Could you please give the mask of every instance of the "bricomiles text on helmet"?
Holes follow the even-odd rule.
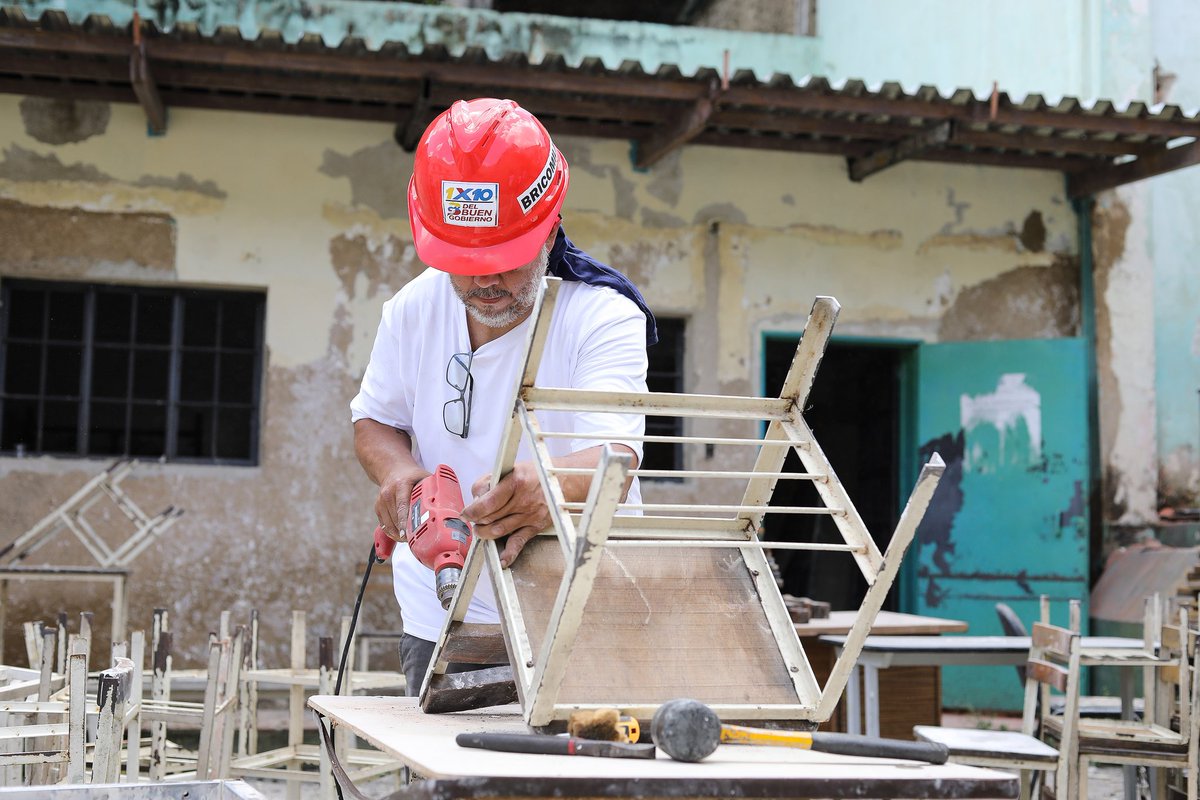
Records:
[[[545,166],[531,185],[519,195],[519,205],[523,214],[527,214],[541,198],[545,196],[545,192],[550,186],[557,170],[558,162],[557,149],[550,140],[548,158]]]

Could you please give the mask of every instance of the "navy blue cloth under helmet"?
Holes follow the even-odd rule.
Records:
[[[627,277],[613,268],[599,262],[571,242],[560,225],[549,259],[549,274],[564,280],[581,281],[591,285],[609,287],[633,301],[646,316],[646,341],[648,347],[659,342],[655,319],[640,291]]]

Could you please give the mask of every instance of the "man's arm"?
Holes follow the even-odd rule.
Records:
[[[415,484],[430,473],[418,464],[412,454],[411,439],[407,433],[365,417],[354,422],[354,442],[356,455],[367,474],[380,488],[374,508],[380,525],[388,536],[397,541],[405,541],[410,497]]]
[[[500,555],[501,566],[508,568],[528,541],[542,531],[552,527],[552,517],[546,504],[535,466],[532,462],[519,462],[494,488],[490,490],[491,474],[481,477],[471,489],[476,499],[464,508],[463,517],[473,523],[474,534],[486,540],[509,536]],[[554,467],[584,468],[594,469],[599,463],[603,448],[597,446],[552,459]],[[566,502],[581,502],[586,501],[593,475],[567,475],[560,477],[560,485]],[[614,449],[630,454],[633,459],[631,469],[637,468],[637,455],[626,445],[613,444]],[[630,477],[625,484],[626,493],[632,481]]]

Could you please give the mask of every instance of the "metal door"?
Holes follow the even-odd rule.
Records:
[[[970,635],[1002,634],[994,604],[1006,601],[1028,625],[1037,618],[1040,594],[1052,597],[1055,622],[1065,624],[1068,597],[1083,600],[1085,621],[1088,586],[1088,464],[1089,442],[1084,341],[1068,339],[951,343],[920,346],[917,356],[917,435],[922,461],[936,449],[948,466],[916,541],[917,609],[921,614],[967,620]],[[1012,667],[953,667],[943,670],[943,706],[979,709],[1020,709],[1020,684]]]

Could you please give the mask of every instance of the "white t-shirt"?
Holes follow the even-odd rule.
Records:
[[[371,357],[358,394],[351,402],[352,420],[368,418],[410,433],[415,460],[430,471],[443,462],[454,469],[468,504],[475,480],[493,471],[502,433],[510,418],[516,386],[524,361],[531,318],[475,351],[471,364],[473,391],[469,435],[466,440],[445,430],[442,406],[459,395],[446,381],[447,365],[454,354],[471,352],[464,305],[455,294],[446,273],[429,268],[386,302]],[[646,320],[636,304],[612,289],[565,280],[559,290],[537,379],[537,386],[637,392],[646,392]],[[403,543],[393,554],[393,585],[402,613],[405,633],[435,642],[446,615],[436,597],[433,571],[420,564]],[[645,417],[637,414],[541,412],[535,414],[543,431],[612,434],[610,441],[625,444],[642,457],[642,441],[623,437],[643,434]],[[469,606],[466,622],[498,622],[494,593],[485,570]],[[603,444],[598,439],[546,438],[546,448],[554,457]],[[533,455],[527,439],[523,439],[516,460],[532,460]],[[635,479],[626,502],[640,503],[640,489]]]

